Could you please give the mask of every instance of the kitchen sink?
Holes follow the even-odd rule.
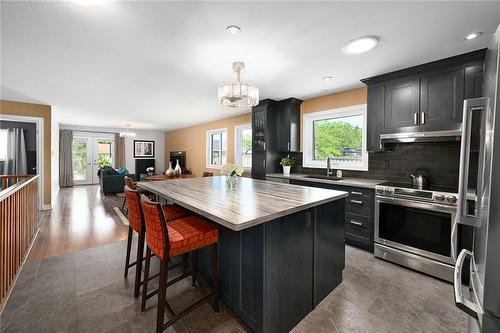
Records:
[[[307,178],[322,179],[327,180],[339,182],[343,180],[335,177],[334,177],[323,175],[307,175],[303,177]]]

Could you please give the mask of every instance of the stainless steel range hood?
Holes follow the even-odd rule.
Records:
[[[418,132],[399,133],[381,134],[380,139],[382,144],[387,143],[403,143],[422,142],[455,141],[460,141],[461,137],[461,130],[449,130],[445,131],[440,131]]]

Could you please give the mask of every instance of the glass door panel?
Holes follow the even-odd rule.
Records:
[[[91,148],[91,143],[89,138],[81,137],[74,137],[72,145],[72,153],[73,175],[73,180],[76,185],[91,184],[93,180],[92,179],[92,163],[91,157],[92,153]]]
[[[114,139],[96,138],[94,139],[93,156],[93,173],[92,171],[93,179],[93,183],[95,184],[99,183],[99,178],[97,174],[99,169],[104,166],[113,167],[114,163]]]

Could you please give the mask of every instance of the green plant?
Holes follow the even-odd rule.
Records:
[[[111,167],[112,164],[111,163],[110,159],[106,157],[104,153],[99,153],[98,158],[98,165],[100,169],[102,169],[106,167]]]
[[[293,167],[295,164],[295,158],[292,156],[288,155],[285,157],[281,158],[280,165],[285,166],[289,166]]]

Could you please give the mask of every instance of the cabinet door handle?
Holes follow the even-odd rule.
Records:
[[[363,193],[354,191],[351,191],[351,194],[358,195],[363,195]]]
[[[418,113],[414,113],[414,125],[418,125]]]
[[[263,150],[266,150],[266,144],[267,143],[263,142]]]
[[[312,219],[311,212],[307,212],[305,218],[306,216],[306,228],[312,227],[311,226],[311,221]]]
[[[290,142],[288,142],[287,147],[288,152],[290,149]]]
[[[350,200],[351,203],[359,204],[363,204],[363,202],[358,200]]]
[[[421,114],[421,123],[422,125],[425,124],[425,114],[423,111]]]
[[[362,226],[363,225],[362,222],[354,221],[355,220],[350,220],[350,224],[353,224],[358,226]]]
[[[263,160],[263,168],[266,168],[266,160]]]

